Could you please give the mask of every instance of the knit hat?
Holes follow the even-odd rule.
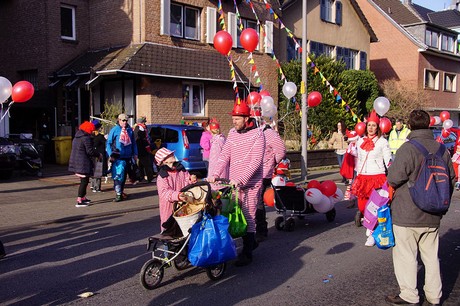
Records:
[[[359,137],[359,136],[356,131],[352,130],[352,131],[347,130],[346,133],[346,135],[348,139],[348,141],[356,141]]]
[[[136,123],[146,123],[147,121],[145,116],[140,116],[142,117],[137,118]]]
[[[161,148],[156,152],[155,156],[155,160],[157,165],[161,165],[165,159],[166,159],[172,155],[173,155],[175,151],[168,150],[167,148]]]
[[[375,110],[373,110],[367,120],[367,122],[372,122],[370,121],[377,123],[375,124],[379,125],[380,119]]]
[[[91,122],[95,127],[96,130],[100,128],[102,125],[100,121],[96,119],[92,120]]]
[[[240,103],[235,103],[231,114],[233,116],[238,116],[249,117],[250,115],[250,109],[248,105],[244,101],[240,101]]]
[[[122,113],[123,114],[119,114],[118,117],[119,120],[128,120],[128,116],[126,114]]]
[[[84,121],[79,127],[79,129],[89,134],[91,134],[95,129],[95,128],[94,124],[88,121]]]

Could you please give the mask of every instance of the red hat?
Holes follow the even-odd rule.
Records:
[[[91,134],[95,129],[95,125],[92,123],[88,121],[84,121],[79,127],[79,129],[89,134]]]
[[[374,122],[378,125],[379,125],[380,119],[376,112],[374,111],[376,110],[373,110],[367,120],[367,122],[372,122],[370,121]]]
[[[155,160],[157,164],[157,165],[161,165],[162,162],[169,157],[174,154],[174,151],[169,150],[166,148],[161,148],[156,152],[155,156]]]
[[[216,130],[220,129],[220,125],[218,121],[216,121],[218,120],[214,118],[210,120],[209,126],[210,130]]]
[[[245,102],[241,101],[239,103],[235,103],[231,114],[233,116],[238,116],[249,117],[250,115],[250,109],[248,105]]]
[[[356,131],[352,130],[352,131],[347,130],[346,133],[346,135],[348,139],[348,141],[354,141],[358,139],[359,137],[359,136]]]

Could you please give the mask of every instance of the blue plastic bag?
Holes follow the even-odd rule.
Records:
[[[221,215],[218,215],[212,218],[209,214],[204,214],[202,221],[197,223],[192,226],[188,249],[188,259],[192,265],[202,267],[207,267],[222,263],[236,258],[237,254],[235,244],[228,231],[229,224],[227,218]]]
[[[377,210],[378,222],[377,227],[372,234],[375,240],[377,247],[381,249],[387,249],[392,247],[395,245],[395,241],[393,232],[392,227],[392,220],[389,205],[385,204]]]

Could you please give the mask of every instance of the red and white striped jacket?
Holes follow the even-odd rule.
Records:
[[[215,169],[211,175],[215,178],[217,178],[221,176],[226,166],[229,165],[229,179],[236,181],[241,188],[248,188],[253,187],[262,183],[263,173],[263,159],[265,148],[265,137],[262,129],[260,128],[254,128],[243,133],[238,133],[233,127],[229,133]]]
[[[278,132],[270,128],[263,126],[265,138],[265,149],[263,165],[263,178],[267,178],[271,179],[272,177],[275,166],[286,156],[286,149],[283,141],[279,135]]]

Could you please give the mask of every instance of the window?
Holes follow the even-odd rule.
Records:
[[[431,47],[438,48],[438,33],[430,30],[426,30],[425,35],[425,44]]]
[[[321,0],[320,10],[320,14],[321,20],[329,22],[333,22],[333,7],[334,1],[332,0]]]
[[[349,69],[354,69],[357,67],[358,51],[353,50],[346,48],[341,47],[337,47],[336,50],[336,58],[338,61],[343,60],[348,70]]]
[[[38,70],[34,69],[35,70],[30,70],[20,71],[19,73],[21,77],[21,79],[29,82],[34,86],[35,90],[35,92],[38,88]]]
[[[301,47],[302,41],[303,40],[295,38],[298,44],[297,50],[296,48],[296,44],[292,38],[288,37],[287,38],[287,60],[288,62],[292,60],[300,60],[302,55],[300,51],[301,51]]]
[[[454,37],[442,34],[441,37],[441,50],[451,52],[453,53],[454,51],[454,42],[455,38]]]
[[[366,70],[367,68],[367,53],[363,51],[360,51],[360,65],[359,69],[362,70]]]
[[[446,73],[444,75],[444,91],[455,92],[456,92],[456,74],[452,74]]]
[[[324,44],[318,42],[312,41],[310,43],[310,53],[315,55],[318,56],[322,54],[324,54]]]
[[[76,36],[75,15],[75,7],[66,5],[61,5],[60,11],[61,15],[61,38],[63,39],[72,40],[76,40]]]
[[[439,88],[439,72],[435,71],[427,70],[425,70],[425,81],[424,88],[429,89],[438,90]]]
[[[182,114],[189,116],[204,116],[204,90],[202,85],[198,84],[188,83],[183,83],[182,106]]]
[[[184,38],[188,39],[199,40],[199,13],[198,9],[193,8],[185,6],[179,4],[171,3],[170,10],[170,35],[172,36]]]
[[[249,20],[245,19],[242,18],[241,21],[244,29],[249,28],[256,30],[256,31],[260,38],[260,31],[256,21]],[[238,29],[237,32],[237,47],[239,48],[243,48],[243,47],[240,43],[240,37],[241,33]],[[260,48],[258,47],[255,49],[257,50]]]
[[[333,56],[334,48],[333,46],[328,45],[324,44],[323,50],[323,54],[329,57],[332,57]]]
[[[342,23],[342,3],[340,1],[336,1],[336,14],[335,21],[337,25],[341,25]]]

